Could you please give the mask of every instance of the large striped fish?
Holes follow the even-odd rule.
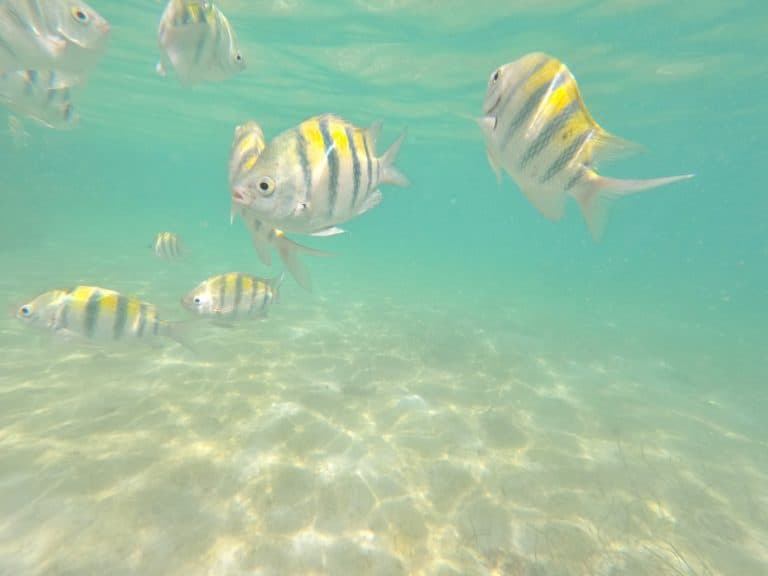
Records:
[[[271,265],[270,245],[275,247],[286,267],[297,282],[306,289],[311,289],[311,280],[308,272],[298,257],[299,252],[319,256],[329,254],[297,243],[290,239],[281,231],[263,223],[255,213],[247,207],[233,201],[230,216],[232,220],[237,213],[241,216],[251,234],[253,243],[260,260],[266,265]],[[262,129],[255,121],[249,121],[235,128],[229,163],[229,186],[232,191],[247,176],[266,145]]]
[[[295,128],[287,130],[270,141],[250,169],[246,177],[232,189],[233,201],[246,207],[263,222],[287,232],[320,235],[332,235],[343,231],[335,226],[349,220],[375,207],[381,200],[380,184],[408,185],[408,180],[392,165],[405,137],[405,131],[381,157],[376,156],[376,140],[380,127],[378,123],[367,129],[361,129],[334,115],[326,114],[305,120]]]
[[[49,330],[58,335],[100,342],[151,340],[158,337],[169,337],[180,342],[179,335],[171,323],[161,320],[155,307],[134,297],[124,295],[116,291],[94,286],[78,286],[70,290],[51,290],[38,296],[18,309],[16,316],[29,325]]]
[[[69,88],[58,83],[58,74],[53,71],[20,70],[19,71],[0,73],[0,104],[17,113],[28,117],[49,128],[64,129],[73,127],[79,122],[79,117],[72,102]]]
[[[233,319],[239,317],[261,317],[266,316],[269,307],[278,297],[278,291],[284,275],[271,279],[264,279],[240,272],[234,272],[219,275],[206,279],[184,296],[181,302],[186,309],[201,315],[225,319]]]
[[[83,83],[88,72],[98,63],[105,51],[110,29],[108,22],[91,7],[81,0],[0,0],[0,72],[11,72],[19,70],[57,70],[58,87],[75,85]]]
[[[631,193],[660,186],[692,177],[687,175],[641,180],[623,180],[601,176],[594,170],[594,162],[603,154],[631,149],[633,145],[606,132],[590,115],[582,100],[575,78],[563,63],[543,53],[531,53],[498,68],[491,74],[483,106],[484,116],[478,121],[484,134],[489,162],[499,178],[501,169],[505,170],[536,209],[548,219],[559,220],[564,214],[566,197],[570,195],[577,200],[592,236],[596,241],[601,235],[605,220],[607,200]]]
[[[226,17],[211,0],[170,0],[162,15],[158,29],[159,43],[162,50],[161,58],[157,66],[158,73],[164,76],[169,65],[173,68],[177,77],[182,84],[190,85],[208,81],[219,81],[224,80],[245,69],[245,59],[238,47],[235,33]]]

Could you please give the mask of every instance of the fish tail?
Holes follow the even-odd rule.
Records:
[[[166,336],[196,356],[200,355],[199,350],[195,344],[190,340],[189,331],[190,323],[185,321],[163,321],[163,330]]]
[[[275,236],[274,243],[283,262],[291,275],[300,286],[311,292],[312,288],[311,278],[307,269],[298,257],[299,252],[315,256],[330,256],[331,253],[318,250],[308,247],[293,241],[281,234]],[[279,284],[275,285],[276,289]]]
[[[285,277],[285,272],[281,272],[279,275],[269,280],[269,283],[272,289],[273,294],[273,298],[275,302],[280,302],[280,288],[284,281]]]
[[[610,201],[623,196],[673,183],[682,180],[692,178],[694,174],[687,174],[677,176],[648,179],[619,179],[597,176],[592,178],[574,194],[580,206],[582,213],[593,239],[597,241],[601,238],[607,217],[607,212]]]
[[[403,129],[400,135],[396,140],[383,155],[380,159],[382,170],[381,182],[405,187],[410,184],[408,178],[403,174],[393,165],[401,146],[405,139],[407,134],[407,129]]]

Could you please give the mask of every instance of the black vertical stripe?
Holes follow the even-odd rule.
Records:
[[[138,325],[136,329],[136,337],[140,339],[143,335],[146,325],[148,311],[146,303],[141,303],[140,306],[138,318]]]
[[[226,289],[227,279],[227,274],[220,277],[218,297],[218,301],[216,307],[217,308],[222,310],[225,306]]]
[[[564,189],[566,192],[570,190],[579,183],[579,181],[583,178],[585,174],[587,169],[582,166],[575,173],[569,181],[565,184]]]
[[[335,142],[331,136],[328,123],[329,123],[328,117],[323,117],[319,123],[319,128],[323,139],[325,154],[329,167],[329,177],[328,192],[329,196],[328,205],[328,213],[331,217],[335,212],[335,208],[338,192],[339,166],[339,157],[337,148]]]
[[[155,314],[153,317],[153,322],[152,333],[155,337],[156,336],[158,335],[160,326],[160,322],[159,317]]]
[[[353,179],[353,192],[350,207],[355,208],[360,185],[360,164],[353,136],[352,130],[349,126],[345,126],[345,131],[351,152],[352,159]]]
[[[578,100],[574,100],[546,124],[533,141],[526,151],[520,162],[520,168],[523,168],[540,153],[567,122],[579,108],[580,103]]]
[[[127,318],[128,304],[128,300],[127,296],[119,295],[117,302],[115,320],[113,326],[113,336],[115,340],[119,340],[123,335]]]
[[[243,274],[237,273],[235,281],[235,289],[233,309],[233,314],[235,315],[238,313],[240,304],[242,299],[243,289]]]
[[[507,128],[503,140],[503,146],[507,147],[512,138],[515,133],[522,125],[526,124],[530,121],[531,117],[538,108],[549,89],[549,84],[546,83],[533,92],[525,102],[513,119]]]
[[[90,294],[85,306],[84,325],[84,333],[86,337],[91,338],[94,336],[98,320],[100,309],[101,290],[95,289]]]
[[[549,58],[543,57],[535,66],[531,71],[526,74],[524,78],[520,79],[517,84],[507,87],[502,88],[505,92],[502,99],[494,112],[494,113],[497,118],[504,117],[507,108],[519,90],[551,60]]]
[[[559,172],[567,166],[574,160],[581,150],[583,146],[593,134],[592,128],[588,128],[575,138],[569,146],[565,148],[558,158],[553,162],[541,178],[541,183],[545,183],[551,179]]]
[[[307,152],[307,143],[301,131],[301,127],[296,129],[296,150],[299,158],[304,180],[305,188],[305,196],[306,202],[309,202],[311,198],[312,176],[311,167],[310,168]]]
[[[371,190],[372,176],[372,160],[367,141],[367,135],[364,135],[363,140],[365,157],[366,157],[367,172],[367,176],[366,197],[370,194]]]

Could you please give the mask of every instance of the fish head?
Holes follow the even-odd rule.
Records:
[[[491,74],[488,80],[487,88],[483,104],[483,113],[487,116],[496,117],[501,103],[507,98],[511,97],[521,86],[533,71],[552,59],[548,55],[541,53],[529,53],[516,60],[497,67]]]
[[[306,193],[304,188],[301,164],[290,149],[270,144],[257,159],[250,170],[232,186],[232,202],[246,207],[260,220],[277,226],[291,220],[297,214],[297,208],[305,202]]]
[[[213,296],[206,282],[203,282],[195,288],[182,297],[181,303],[184,308],[191,312],[203,315],[212,313],[215,304]]]
[[[64,290],[51,290],[38,296],[31,301],[23,304],[16,309],[16,318],[29,325],[43,327],[47,327],[53,325],[63,299],[69,293]]]
[[[236,127],[234,133],[229,162],[229,178],[230,188],[232,188],[245,178],[247,174],[255,164],[259,156],[266,146],[263,130],[256,121],[249,121]]]
[[[71,45],[99,54],[103,53],[110,31],[110,27],[106,19],[94,9],[81,0],[70,0],[51,4],[51,22],[58,33]]]

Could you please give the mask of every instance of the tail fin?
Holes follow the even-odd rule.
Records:
[[[282,232],[276,233],[273,241],[283,262],[290,273],[297,283],[308,291],[312,290],[311,278],[307,269],[298,258],[298,253],[303,253],[315,256],[329,256],[333,254],[318,250],[302,245],[287,238]]]
[[[273,297],[276,302],[280,302],[280,288],[284,280],[285,276],[285,272],[281,272],[279,275],[269,280],[269,284],[271,285],[273,293]]]
[[[638,180],[631,180],[617,179],[598,176],[592,178],[574,194],[580,206],[582,213],[593,239],[597,241],[601,238],[606,220],[609,201],[619,197],[641,191],[658,187],[694,177],[693,173],[677,176]]]
[[[164,324],[164,328],[166,336],[171,339],[196,356],[200,356],[200,349],[190,340],[189,333],[190,321],[166,321]]]
[[[394,162],[401,146],[404,141],[407,134],[407,129],[403,129],[399,137],[389,148],[380,159],[382,173],[380,183],[388,183],[399,186],[407,187],[410,183],[407,177],[394,167]]]

